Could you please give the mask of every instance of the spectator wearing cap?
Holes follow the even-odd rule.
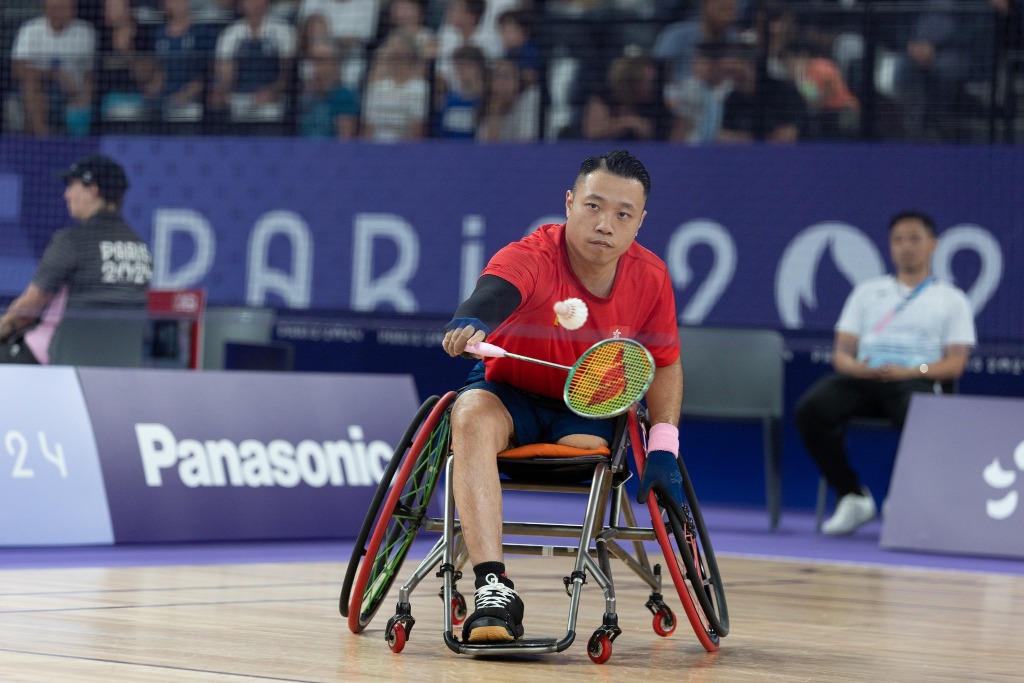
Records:
[[[66,182],[64,197],[70,216],[80,225],[58,230],[47,245],[31,283],[10,305],[0,319],[0,342],[6,342],[4,349],[10,349],[9,343],[35,325],[60,296],[64,302],[62,321],[72,317],[85,318],[99,311],[145,309],[152,270],[152,257],[147,244],[124,220],[121,213],[121,204],[129,184],[123,167],[108,156],[94,155],[80,160],[58,175]],[[61,343],[61,325],[58,324],[48,349],[29,344],[34,353],[36,363],[54,360],[56,347]],[[19,360],[0,357],[0,361]]]

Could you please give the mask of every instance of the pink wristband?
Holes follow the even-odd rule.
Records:
[[[648,440],[648,452],[658,450],[667,451],[678,457],[679,441],[679,433],[677,427],[669,423],[658,423],[651,427]]]

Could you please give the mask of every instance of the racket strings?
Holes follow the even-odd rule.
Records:
[[[648,352],[639,344],[630,340],[610,340],[589,349],[579,360],[571,372],[565,395],[567,404],[578,414],[597,417],[611,416],[622,412],[641,399],[649,386],[654,374],[653,362]]]

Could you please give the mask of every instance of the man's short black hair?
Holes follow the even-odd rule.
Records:
[[[581,165],[574,186],[580,182],[584,177],[597,170],[604,170],[611,174],[622,178],[636,180],[643,185],[645,199],[649,196],[651,185],[651,179],[643,163],[629,152],[625,150],[616,150],[602,155],[588,157]]]
[[[917,220],[921,222],[934,238],[938,235],[935,222],[931,216],[924,212],[916,210],[906,210],[898,213],[891,218],[888,230],[890,235],[896,224],[904,220]]]

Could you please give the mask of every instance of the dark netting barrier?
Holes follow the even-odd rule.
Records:
[[[967,143],[1016,141],[1019,136],[1018,97],[1022,89],[1021,0],[670,0],[659,3],[501,0],[487,4],[474,0],[249,0],[236,6],[229,0],[77,0],[38,0],[7,0],[0,7],[0,85],[4,134],[79,137],[108,134],[313,136],[384,141],[438,138],[501,142],[576,139],[646,139],[701,144],[717,141],[890,140]],[[475,37],[463,48],[456,25]]]

